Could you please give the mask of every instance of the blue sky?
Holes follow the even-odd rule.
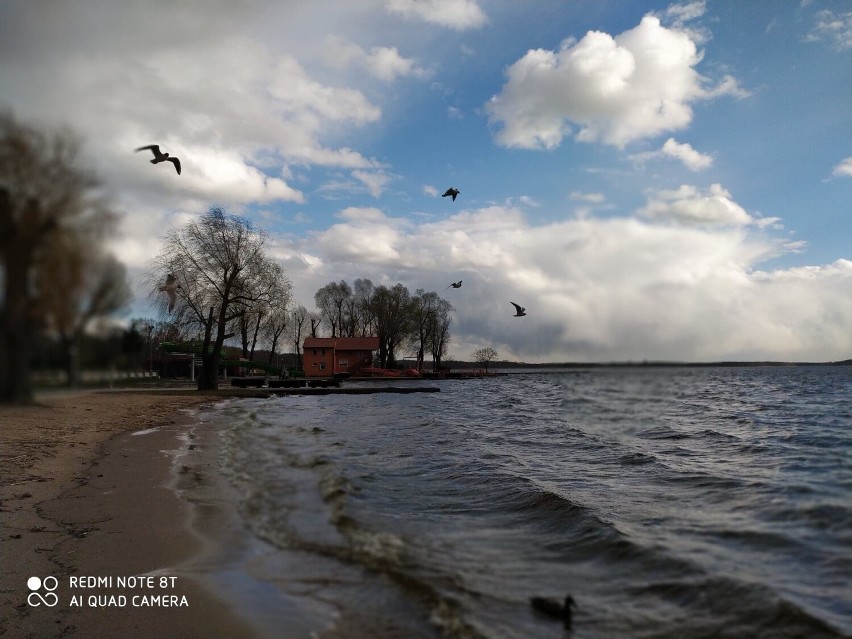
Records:
[[[13,0],[0,6],[0,105],[31,122],[68,125],[82,135],[87,155],[124,217],[114,249],[128,267],[137,297],[127,316],[152,314],[141,279],[165,232],[214,205],[245,215],[269,234],[269,252],[284,265],[298,301],[312,308],[314,291],[331,281],[363,279],[442,292],[455,306],[451,355],[464,358],[480,346],[492,346],[504,358],[531,361],[692,360],[747,359],[834,360],[852,357],[852,14],[847,2],[774,0],[669,2],[426,0],[183,2],[115,3],[95,0],[48,4]],[[156,142],[183,161],[183,175],[148,163],[131,149]],[[509,299],[528,307],[528,317],[515,319]],[[451,185],[462,191],[455,203],[439,195]],[[460,278],[464,287],[444,293],[444,286]]]

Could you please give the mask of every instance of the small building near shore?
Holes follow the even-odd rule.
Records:
[[[355,376],[361,368],[373,365],[374,354],[379,348],[379,337],[348,337],[320,338],[308,337],[304,339],[303,352],[303,366],[306,377],[329,377],[335,374],[348,373]]]

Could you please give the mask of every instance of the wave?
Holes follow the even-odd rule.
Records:
[[[799,639],[805,637],[812,639],[834,639],[846,636],[821,619],[808,613],[804,608],[780,596],[768,587],[755,583],[726,578],[704,576],[677,581],[665,581],[635,586],[629,589],[630,595],[640,600],[647,599],[657,600],[657,603],[647,602],[648,606],[656,606],[663,610],[673,605],[689,616],[681,619],[678,630],[669,625],[666,636],[679,632],[691,637],[747,637],[781,639]]]

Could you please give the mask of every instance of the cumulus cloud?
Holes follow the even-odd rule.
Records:
[[[638,26],[615,37],[599,31],[590,31],[580,41],[566,40],[558,51],[539,49],[529,51],[506,70],[507,80],[500,94],[493,96],[486,106],[491,123],[500,127],[496,135],[497,142],[503,146],[526,148],[555,148],[569,134],[585,142],[599,141],[621,147],[632,141],[687,127],[693,116],[691,104],[725,94],[743,95],[735,79],[728,77],[713,88],[694,68],[703,56],[688,33],[677,29],[664,27],[658,17],[647,15]]]
[[[425,69],[417,65],[413,59],[403,57],[395,47],[374,46],[368,51],[357,45],[338,36],[328,36],[325,55],[327,62],[338,69],[344,70],[354,67],[362,67],[372,75],[384,81],[392,81],[399,77],[412,76],[420,78],[428,77],[430,73]]]
[[[815,25],[805,37],[805,41],[817,42],[828,40],[836,50],[841,51],[852,48],[852,11],[846,12],[835,12],[827,9],[816,12]]]
[[[673,138],[669,138],[659,150],[655,151],[631,155],[630,159],[636,161],[642,162],[653,159],[660,158],[672,158],[680,161],[689,169],[693,171],[700,171],[709,168],[713,163],[713,156],[701,153],[687,143],[679,143]]]
[[[192,17],[191,2],[171,13],[105,5],[95,18],[92,4],[78,11],[62,5],[39,7],[19,5],[17,20],[27,24],[26,37],[9,32],[0,69],[0,84],[17,88],[4,93],[4,100],[13,110],[37,121],[63,123],[73,113],[73,128],[82,135],[95,168],[108,183],[121,184],[123,196],[142,198],[151,191],[152,180],[157,184],[156,197],[180,208],[188,198],[233,203],[283,201],[302,202],[303,194],[291,184],[289,167],[295,164],[365,170],[375,169],[376,162],[349,148],[327,146],[323,139],[348,128],[376,122],[382,111],[357,89],[328,85],[316,79],[294,56],[272,50],[269,45],[240,34],[230,21],[236,17],[226,3],[216,7],[216,17]],[[168,180],[164,172],[154,172],[133,149],[154,142],[181,158],[184,170],[179,180]],[[92,29],[93,20],[104,28]],[[62,98],[45,100],[45,94]],[[40,61],[34,68],[32,55]]]
[[[711,225],[740,226],[752,223],[754,219],[740,205],[733,200],[730,193],[719,184],[713,184],[703,192],[694,186],[684,185],[674,190],[664,190],[654,191],[650,196],[646,205],[637,211],[639,215],[649,218],[674,222],[690,225]]]
[[[852,177],[852,156],[850,156],[841,161],[833,170],[832,175],[839,177],[841,176]]]
[[[311,243],[323,252],[323,259],[330,262],[345,263],[357,262],[361,264],[383,264],[401,260],[400,246],[402,234],[399,228],[408,225],[404,220],[387,218],[381,210],[373,208],[364,208],[350,207],[340,212],[339,217],[345,221],[333,225],[326,230],[314,235]]]
[[[480,27],[486,22],[486,15],[475,0],[388,0],[386,6],[389,11],[409,19],[415,19],[459,30]]]
[[[367,277],[377,284],[403,282],[409,289],[444,290],[448,272],[465,280],[464,295],[450,299],[455,307],[451,352],[463,357],[482,344],[492,345],[503,357],[533,361],[656,359],[685,360],[754,359],[827,360],[847,358],[852,346],[848,327],[852,321],[852,262],[843,259],[828,265],[772,271],[759,270],[760,263],[784,250],[781,242],[743,225],[670,225],[648,218],[625,217],[574,219],[534,226],[518,208],[494,206],[462,212],[438,221],[416,225],[374,209],[343,211],[340,223],[307,239],[286,241],[280,250],[288,256],[300,297],[307,299],[326,282]],[[521,303],[529,312],[522,325],[513,319],[509,299]],[[719,186],[704,193],[728,197]],[[311,268],[302,257],[314,256]]]

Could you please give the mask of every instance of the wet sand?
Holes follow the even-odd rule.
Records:
[[[0,637],[257,637],[257,629],[186,566],[205,553],[206,541],[194,531],[195,508],[178,494],[206,482],[205,473],[187,453],[196,447],[191,440],[199,423],[180,409],[196,407],[215,398],[195,394],[162,392],[93,392],[45,397],[32,407],[0,407]],[[30,577],[39,577],[43,584],[35,591]]]

